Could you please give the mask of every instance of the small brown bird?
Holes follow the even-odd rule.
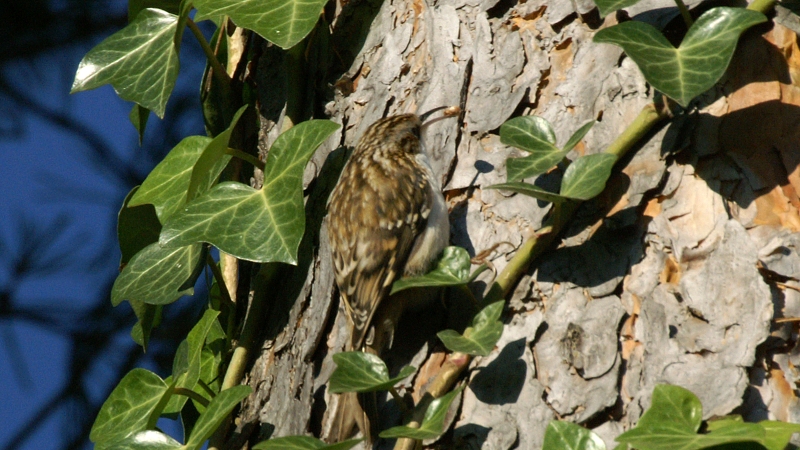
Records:
[[[346,350],[362,350],[378,354],[391,345],[394,329],[404,306],[401,295],[389,296],[392,285],[400,277],[421,275],[429,270],[449,241],[448,210],[437,179],[434,175],[420,140],[420,134],[423,127],[420,117],[414,114],[403,114],[378,120],[365,131],[343,171],[340,180],[332,192],[328,210],[329,236],[333,257],[335,278],[346,310],[351,336]],[[356,418],[363,434],[370,440],[368,423]],[[349,430],[340,430],[344,439],[352,429],[352,423]]]

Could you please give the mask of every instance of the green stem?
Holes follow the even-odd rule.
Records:
[[[264,171],[265,163],[261,161],[256,157],[243,151],[236,149],[228,148],[225,153],[232,156],[236,157],[247,162],[251,164],[262,171]]]
[[[394,387],[392,387],[389,392],[392,396],[403,414],[407,413],[407,408],[405,402]]]
[[[216,393],[204,382],[202,380],[198,380],[198,385],[205,391],[207,392],[212,399],[216,396]]]
[[[174,394],[182,395],[190,398],[196,401],[202,405],[202,406],[207,407],[210,401],[198,393],[192,390],[178,387],[174,389]]]
[[[210,45],[195,22],[191,18],[187,18],[187,23],[188,27],[199,43],[212,69],[213,74],[217,77],[220,82],[227,85],[230,85],[232,81],[226,70],[219,61]],[[224,39],[224,36],[220,35],[220,39]]]
[[[688,9],[682,0],[674,0],[677,6],[688,29],[693,25],[693,20],[690,14]]]
[[[776,1],[774,0],[754,0],[746,9],[757,11],[766,14],[774,8]]]

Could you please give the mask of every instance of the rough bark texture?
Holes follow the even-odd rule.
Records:
[[[492,355],[475,359],[453,428],[444,439],[458,448],[539,449],[547,422],[556,418],[584,424],[598,432],[612,449],[614,437],[632,426],[648,406],[656,383],[683,385],[701,397],[705,418],[737,412],[749,419],[800,420],[795,388],[798,379],[797,322],[773,320],[800,316],[800,167],[800,89],[796,84],[798,50],[796,34],[778,26],[746,33],[724,82],[702,97],[698,111],[655,130],[633,155],[622,160],[602,196],[584,204],[558,247],[536,261],[509,299],[503,336]],[[246,380],[256,391],[245,403],[231,447],[240,448],[248,438],[302,434],[325,435],[336,400],[325,388],[333,367],[330,356],[344,347],[345,322],[334,293],[323,215],[326,198],[344,160],[340,146],[353,146],[367,125],[388,114],[425,111],[443,105],[464,105],[463,121],[443,120],[426,131],[424,141],[451,205],[452,242],[474,255],[498,245],[488,258],[499,272],[519,245],[540,226],[550,207],[530,198],[484,188],[505,181],[505,159],[522,153],[499,143],[498,128],[506,119],[523,114],[542,115],[554,125],[560,145],[587,120],[599,120],[573,154],[600,153],[654,96],[635,65],[617,47],[590,42],[597,29],[615,23],[615,16],[600,20],[590,1],[389,0],[352,2],[336,8],[331,47],[343,69],[327,82],[339,81],[313,107],[344,127],[319,150],[306,171],[309,223],[300,267],[285,272],[283,288],[275,293],[265,327],[265,339]],[[262,150],[266,150],[283,124],[288,83],[280,53],[265,47],[256,70],[261,106]],[[421,371],[407,387],[417,395],[441,362],[443,349],[432,333],[411,327],[413,336],[395,338],[417,342],[403,356],[388,355],[396,367],[409,361]],[[658,25],[678,17],[672,3],[644,2],[629,12]],[[557,171],[535,180],[540,186],[558,186]],[[447,313],[435,313],[432,329],[447,326]],[[492,280],[488,272],[474,288],[478,292]],[[398,416],[385,406],[387,425]]]

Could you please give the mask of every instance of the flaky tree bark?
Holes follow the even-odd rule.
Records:
[[[602,196],[584,204],[558,246],[536,261],[508,299],[503,336],[492,355],[475,359],[463,381],[467,386],[446,442],[459,448],[539,449],[549,420],[573,420],[597,431],[612,449],[614,436],[633,426],[649,403],[653,387],[661,382],[682,385],[701,397],[706,417],[737,412],[750,419],[800,420],[794,388],[798,378],[797,321],[775,319],[800,317],[800,198],[800,90],[797,86],[798,37],[778,25],[746,33],[725,80],[701,99],[700,110],[656,129],[619,165]],[[515,115],[539,114],[553,123],[560,145],[586,121],[598,121],[574,154],[600,153],[654,97],[635,65],[615,46],[591,43],[595,31],[616,21],[616,14],[601,21],[591,1],[408,0],[362,1],[340,3],[327,14],[333,35],[329,40],[317,33],[301,74],[290,56],[263,44],[255,70],[261,117],[260,149],[264,152],[286,123],[287,98],[291,115],[298,90],[309,109],[294,114],[330,118],[344,127],[317,152],[306,172],[308,224],[299,266],[279,273],[280,287],[270,291],[261,344],[245,381],[256,390],[241,409],[228,447],[237,449],[266,437],[299,434],[326,436],[336,399],[325,388],[333,367],[330,356],[344,347],[346,328],[334,287],[323,217],[327,198],[346,157],[342,147],[353,146],[365,128],[380,117],[448,105],[463,105],[463,120],[443,120],[426,131],[424,141],[449,202],[453,243],[475,255],[491,249],[488,259],[499,272],[519,245],[539,228],[550,207],[527,197],[484,188],[505,181],[505,159],[521,153],[499,143],[498,126]],[[403,342],[387,358],[396,370],[408,362],[422,369],[405,387],[417,397],[440,365],[445,351],[433,332],[459,322],[460,303],[444,301],[451,308],[418,313],[395,339]],[[663,25],[679,13],[647,1],[628,14],[648,11],[641,19]],[[542,175],[536,184],[557,187],[559,172]],[[388,406],[384,408],[385,427],[396,424],[397,414]],[[480,295],[492,279],[487,271],[473,289]]]

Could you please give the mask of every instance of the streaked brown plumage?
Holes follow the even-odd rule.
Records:
[[[391,344],[394,327],[403,309],[402,295],[389,296],[393,282],[403,276],[412,276],[426,273],[449,241],[449,224],[445,202],[420,141],[421,120],[415,114],[404,114],[381,119],[369,127],[361,137],[332,193],[328,209],[329,236],[333,257],[335,278],[347,313],[351,334],[346,350],[363,350],[378,354]],[[362,431],[369,441],[369,420],[356,418]],[[346,438],[349,431],[345,425],[340,439]]]

